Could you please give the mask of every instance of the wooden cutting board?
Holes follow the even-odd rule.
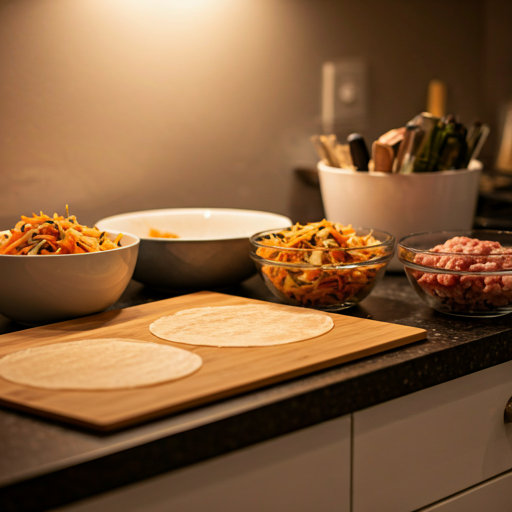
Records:
[[[210,292],[200,292],[157,302],[30,329],[0,336],[0,356],[27,348],[60,342],[105,338],[127,338],[173,345],[199,354],[203,359],[203,367],[191,376],[172,382],[136,389],[109,391],[60,391],[35,388],[15,384],[0,378],[0,404],[103,431],[113,430],[157,417],[214,401],[410,343],[426,338],[426,330],[330,313],[336,325],[331,331],[319,337],[291,344],[266,347],[232,348],[203,347],[167,342],[156,337],[149,332],[149,325],[158,318],[187,308],[257,303],[261,301]]]

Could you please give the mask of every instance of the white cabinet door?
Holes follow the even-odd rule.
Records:
[[[512,361],[355,413],[354,422],[353,512],[409,512],[428,505],[490,478],[512,468],[512,425],[504,423],[504,411],[506,403],[512,395]]]
[[[512,472],[508,472],[479,485],[430,507],[422,509],[421,512],[512,512]]]
[[[351,418],[347,416],[333,420],[198,464],[59,509],[60,512],[245,512],[310,512],[318,510],[324,512],[350,512],[350,440]]]

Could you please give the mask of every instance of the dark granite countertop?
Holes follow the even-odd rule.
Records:
[[[4,512],[45,510],[187,465],[420,390],[512,359],[512,315],[491,319],[469,319],[442,315],[425,306],[414,293],[404,275],[387,275],[363,303],[342,313],[354,316],[425,328],[429,334],[427,340],[189,411],[111,434],[98,434],[3,408],[0,409],[0,510]],[[132,282],[114,308],[123,308],[169,297]],[[223,291],[236,295],[277,302],[256,275],[238,287]],[[23,328],[0,316],[0,334]]]

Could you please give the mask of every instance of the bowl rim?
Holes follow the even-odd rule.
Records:
[[[405,243],[406,240],[421,236],[432,235],[440,235],[445,234],[449,236],[448,240],[456,236],[466,236],[472,233],[477,234],[482,234],[489,233],[494,235],[499,234],[509,235],[512,243],[512,231],[502,230],[480,229],[469,229],[467,230],[448,230],[428,231],[409,234],[401,238],[398,242],[398,247],[417,253],[432,255],[454,256],[465,257],[475,257],[479,256],[492,257],[502,257],[507,255],[501,254],[487,254],[473,253],[469,254],[457,252],[442,252],[420,249],[414,247]],[[480,238],[478,239],[482,241],[488,241]]]
[[[162,214],[177,215],[203,215],[208,212],[218,213],[220,214],[225,213],[229,215],[236,215],[273,218],[277,220],[281,220],[291,226],[293,224],[290,218],[281,214],[260,210],[212,207],[192,207],[188,208],[169,208],[144,210],[122,213],[100,219],[95,224],[96,226],[106,221],[137,217],[155,217]],[[141,236],[137,237],[142,241],[146,241],[160,243],[164,242],[169,243],[181,243],[185,242],[192,243],[196,243],[233,240],[244,240],[249,239],[251,235],[241,236],[226,236],[215,238],[193,238],[187,237],[173,238]],[[117,233],[119,231],[113,230],[109,232]]]
[[[67,257],[82,257],[116,252],[134,247],[140,245],[140,238],[130,233],[123,233],[123,237],[129,237],[134,238],[127,245],[123,245],[109,250],[85,253],[69,254],[44,254],[24,255],[0,254],[0,258],[21,258],[24,260],[36,258],[39,260],[46,258],[50,258],[54,259],[56,256],[60,258]],[[115,238],[118,232],[105,231],[111,238]]]
[[[472,276],[487,275],[512,275],[512,269],[490,270],[481,270],[477,271],[448,269],[432,266],[428,266],[408,260],[402,257],[402,250],[408,251],[413,253],[441,257],[445,256],[462,258],[483,257],[494,259],[502,258],[507,256],[512,258],[512,254],[485,254],[475,253],[469,254],[454,252],[436,252],[429,250],[418,249],[405,243],[410,238],[428,235],[438,235],[447,234],[446,241],[455,236],[467,236],[471,234],[486,234],[484,233],[509,235],[512,241],[512,231],[484,229],[469,229],[467,230],[451,230],[429,231],[414,233],[405,236],[400,239],[398,243],[398,257],[402,264],[406,267],[425,272],[440,274],[447,274],[464,276],[468,275]],[[482,237],[481,241],[486,241]]]
[[[394,247],[396,241],[394,235],[388,232],[374,228],[352,227],[356,232],[359,230],[366,230],[372,232],[378,232],[387,236],[388,238],[384,241],[377,244],[367,246],[346,248],[323,248],[321,247],[308,249],[278,246],[257,243],[256,238],[282,231],[284,229],[274,229],[262,231],[251,236],[250,239],[251,244],[257,247],[296,252],[299,254],[306,252],[316,251],[327,252],[333,251],[340,252],[340,251],[349,253],[352,251],[358,251],[366,248]]]
[[[361,179],[369,179],[369,177],[374,177],[384,179],[415,179],[420,176],[427,177],[436,175],[443,176],[447,176],[469,174],[483,171],[483,164],[478,160],[472,160],[474,166],[463,169],[453,169],[440,171],[424,172],[419,172],[406,174],[383,172],[368,172],[360,171],[344,168],[333,167],[328,165],[321,161],[317,162],[317,167],[318,171],[336,174],[357,176]]]
[[[332,270],[351,269],[382,264],[388,264],[394,255],[395,242],[395,238],[391,233],[371,228],[365,228],[355,227],[355,231],[361,230],[374,231],[387,235],[387,240],[381,243],[367,246],[348,248],[317,248],[311,249],[291,248],[261,244],[255,241],[257,237],[275,232],[282,231],[276,229],[263,231],[252,236],[250,240],[253,246],[259,248],[272,249],[284,251],[295,252],[298,254],[316,251],[327,252],[334,251],[339,252],[341,251],[349,253],[352,251],[359,251],[368,248],[389,248],[388,252],[382,256],[361,261],[356,261],[347,263],[331,264],[316,265],[309,263],[301,262],[297,263],[276,261],[265,258],[251,251],[250,256],[252,260],[256,263],[287,268],[300,269],[319,269]]]

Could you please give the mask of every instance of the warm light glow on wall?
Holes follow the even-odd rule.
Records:
[[[169,10],[169,9],[186,12],[196,11],[196,10],[220,4],[218,0],[119,0],[116,2],[111,2],[119,4],[119,8],[150,9],[158,8],[164,10]]]
[[[228,4],[234,4],[234,0],[109,0],[97,3],[98,8],[107,9],[117,16],[122,18],[126,18],[135,15],[143,17],[158,15],[163,17],[174,16],[178,16],[182,18],[208,16],[206,17],[216,16]]]
[[[177,38],[182,39],[180,45],[184,50],[191,46],[196,47],[214,39],[222,38],[222,34],[245,12],[250,12],[250,5],[254,5],[254,0],[243,2],[235,0],[82,0],[76,0],[79,6],[77,10],[82,10],[87,18],[103,30],[108,27],[112,39],[132,37],[134,41],[141,38],[147,38],[153,41],[161,41],[162,46],[168,46],[169,38]]]

